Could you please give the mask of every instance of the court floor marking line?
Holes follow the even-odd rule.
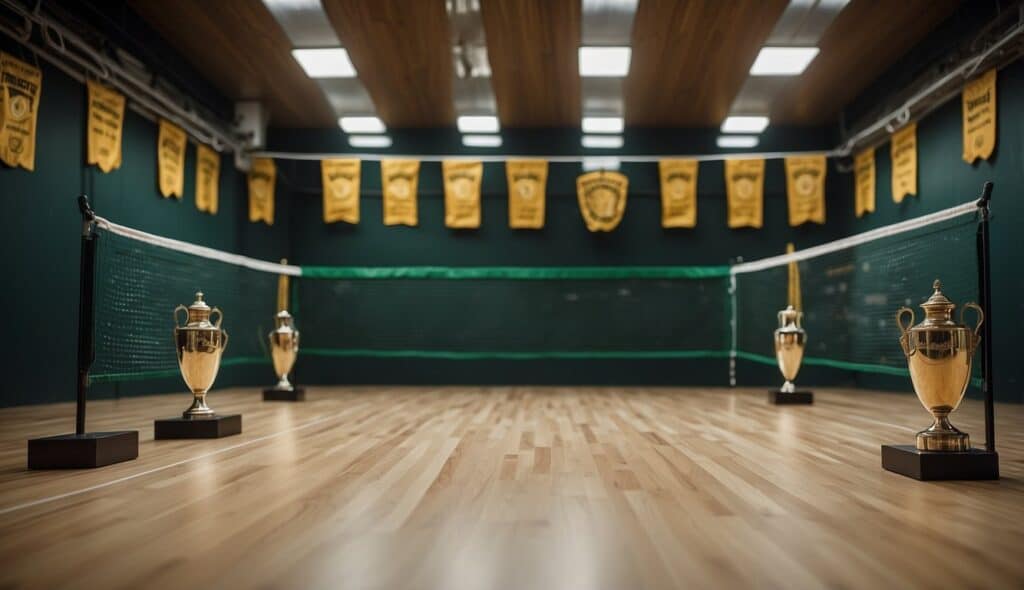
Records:
[[[127,475],[116,479],[75,490],[26,502],[5,508],[0,509],[0,515],[4,515],[24,509],[91,492],[193,462],[235,450],[244,447],[308,428],[339,417],[351,411],[351,407],[347,409],[327,416],[323,416],[301,425],[278,432],[265,435],[220,449],[133,474]]]

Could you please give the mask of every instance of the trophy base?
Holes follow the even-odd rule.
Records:
[[[768,393],[768,399],[769,403],[780,405],[788,405],[813,404],[813,392],[805,390],[799,390],[792,392],[783,392],[779,390],[770,390]]]
[[[242,417],[239,413],[232,415],[218,415],[208,418],[200,418],[190,419],[179,417],[156,420],[154,424],[154,439],[196,439],[219,438],[240,434],[242,430]]]
[[[998,453],[974,448],[967,451],[950,452],[946,451],[922,451],[911,445],[881,445],[882,467],[887,470],[922,481],[965,480],[999,480]]]
[[[125,461],[133,460],[138,457],[138,431],[115,431],[86,433],[81,435],[69,434],[33,439],[28,440],[28,469],[74,469],[95,468]]]
[[[305,389],[297,386],[290,390],[282,390],[270,388],[263,390],[263,401],[287,401],[291,402],[306,401]]]

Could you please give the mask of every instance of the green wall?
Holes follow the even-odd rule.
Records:
[[[186,158],[185,196],[182,200],[160,198],[156,188],[156,124],[129,109],[126,115],[121,168],[108,174],[84,165],[86,95],[83,85],[44,63],[35,172],[0,166],[0,201],[6,222],[0,238],[5,253],[4,286],[0,291],[0,309],[4,310],[5,331],[11,336],[2,340],[5,380],[0,390],[0,406],[74,400],[76,369],[80,217],[75,200],[81,192],[89,195],[97,213],[114,221],[143,230],[220,249],[274,260],[288,253],[288,199],[278,199],[277,223],[273,228],[247,222],[247,198],[244,174],[235,171],[231,154],[222,156],[218,215],[211,216],[195,209],[195,146],[190,142]],[[180,379],[92,387],[92,397],[182,390]],[[223,370],[218,386],[260,381],[256,375],[237,367]],[[32,57],[1,38],[0,47],[30,61]]]

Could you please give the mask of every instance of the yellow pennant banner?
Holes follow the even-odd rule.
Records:
[[[361,164],[359,159],[330,159],[321,161],[322,184],[323,194],[323,217],[325,223],[333,223],[339,221],[355,224],[359,223],[360,217],[360,209],[359,205]]]
[[[198,210],[207,212],[211,214],[216,214],[218,210],[219,198],[219,182],[220,156],[214,149],[202,144],[197,144],[196,171],[196,206]]]
[[[601,170],[584,174],[577,177],[577,193],[580,210],[589,231],[594,232],[602,231],[607,232],[616,228],[622,219],[626,207],[628,184],[628,178],[621,173]]]
[[[416,226],[418,222],[417,192],[420,163],[415,160],[381,160],[381,168],[383,203],[383,217],[385,226],[398,225]]]
[[[763,224],[763,190],[765,163],[764,159],[752,159],[746,160],[730,159],[725,161],[725,177],[727,193],[728,219],[728,228],[748,227],[760,228]]]
[[[95,81],[87,80],[88,105],[87,126],[87,164],[96,164],[105,174],[121,166],[122,160],[122,139],[125,103],[125,96]]]
[[[253,158],[248,176],[249,206],[249,218],[250,222],[264,221],[267,225],[273,225],[274,219],[274,196],[276,177],[276,167],[273,160],[269,158]]]
[[[916,123],[911,123],[892,134],[891,141],[892,177],[892,197],[895,202],[900,203],[906,195],[917,195],[917,154]]]
[[[39,69],[6,53],[0,52],[0,160],[12,167],[20,166],[28,170],[34,170],[34,163],[38,109],[40,103],[42,74]]]
[[[986,160],[990,157],[994,150],[996,142],[996,70],[993,68],[964,87],[962,94],[963,134],[963,159],[971,164],[979,157]]]
[[[697,209],[696,194],[698,167],[698,160],[686,159],[668,159],[659,161],[659,167],[662,209],[662,228],[692,228],[696,226]]]
[[[863,151],[855,156],[854,161],[855,187],[855,206],[856,216],[860,217],[867,213],[875,211],[876,191],[875,153],[873,147]]]
[[[173,195],[180,199],[183,195],[185,151],[187,144],[187,137],[183,130],[170,122],[161,119],[159,123],[158,146],[158,182],[161,195],[166,198]]]
[[[480,190],[483,171],[482,161],[444,161],[442,165],[445,199],[445,225],[450,228],[476,228],[480,227],[481,217]]]
[[[795,226],[810,222],[825,224],[825,181],[827,169],[827,164],[825,155],[801,157],[786,157],[785,162],[789,224]]]
[[[548,172],[548,162],[541,160],[508,160],[506,164],[509,200],[509,226],[514,229],[539,229],[544,227],[545,219],[546,191],[546,184]]]

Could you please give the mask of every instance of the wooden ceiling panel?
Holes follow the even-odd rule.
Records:
[[[361,81],[375,104],[379,116],[389,127],[436,127],[454,124],[453,75],[452,52],[448,20],[444,0],[323,0],[323,6],[343,45],[347,49]]]
[[[695,0],[683,2],[676,0],[641,0],[635,17],[632,44],[633,49],[630,73],[624,86],[626,125],[695,127],[720,125],[741,87],[760,48],[788,4],[788,0]]]
[[[289,127],[319,127],[335,125],[333,113],[317,84],[307,76],[291,55],[291,42],[262,2],[250,0],[176,0],[172,4],[162,0],[130,0],[130,6],[169,42],[224,94],[233,100],[260,100],[269,108],[271,125]]]
[[[581,113],[580,81],[578,71],[577,54],[581,32],[581,0],[485,0],[481,6],[492,73],[492,85],[501,124],[508,127],[562,127],[579,125]]]
[[[841,109],[853,100],[879,76],[955,10],[961,0],[902,0],[898,2],[886,2],[879,0],[853,0],[838,15],[819,41],[820,53],[802,74],[785,87],[775,99],[771,115],[773,123],[808,125],[835,122]]]

